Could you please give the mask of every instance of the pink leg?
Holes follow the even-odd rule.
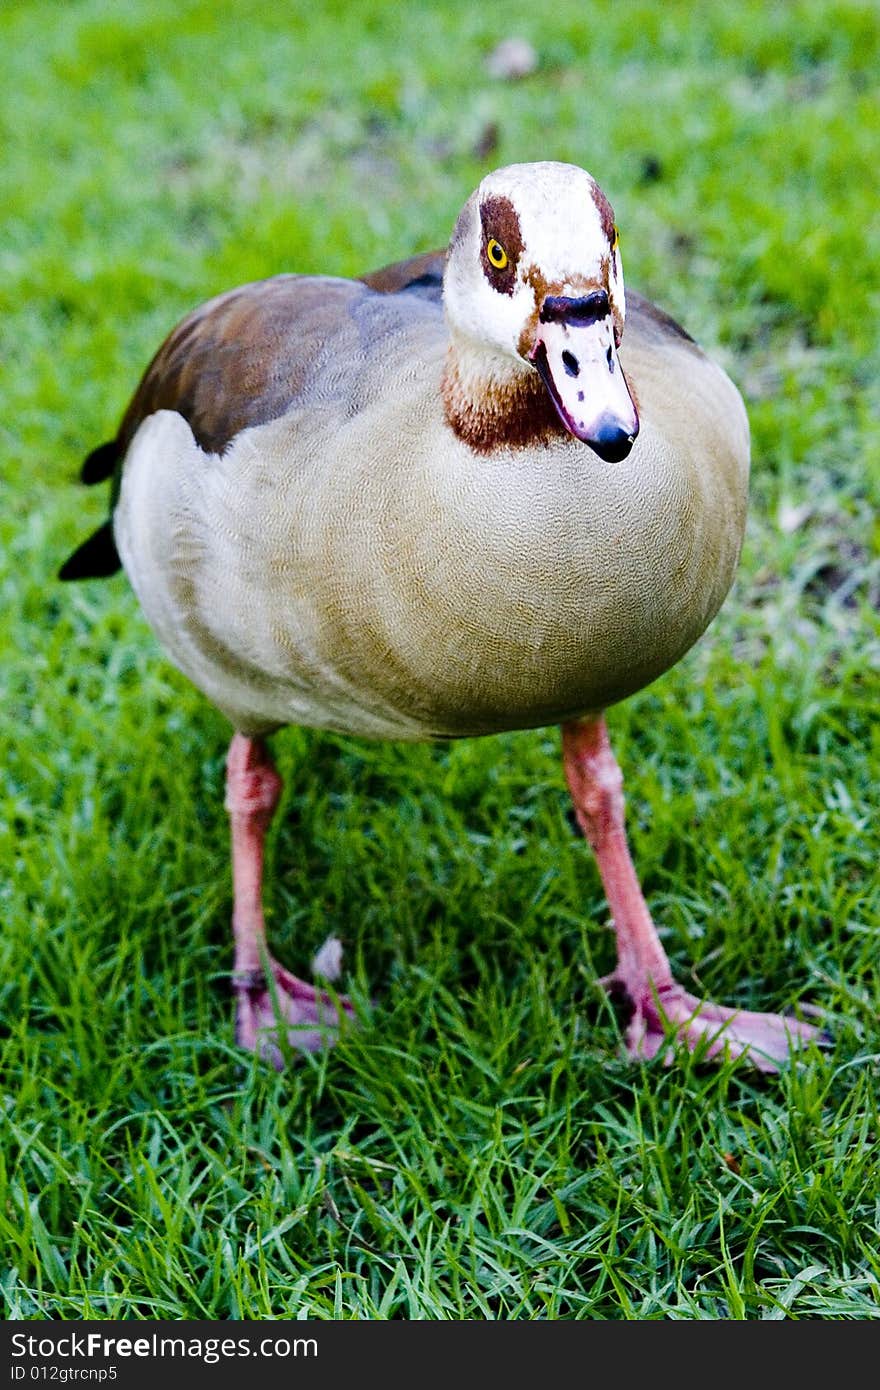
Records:
[[[226,807],[230,814],[234,897],[233,920],[235,955],[233,980],[238,1002],[236,1036],[240,1045],[271,1060],[280,1070],[284,1057],[277,1041],[279,1026],[285,1027],[290,1047],[314,1052],[334,1042],[344,1017],[354,1018],[349,1000],[339,999],[339,1007],[330,995],[294,977],[268,954],[262,903],[263,854],[265,835],[280,796],[282,784],[265,743],[236,732],[231,742],[227,758]]]
[[[707,1057],[726,1053],[735,1057],[747,1052],[753,1066],[771,1073],[802,1043],[822,1040],[820,1031],[793,1018],[726,1008],[691,996],[673,978],[670,965],[645,902],[629,852],[625,832],[622,775],[612,751],[603,717],[564,724],[562,732],[564,767],[579,824],[594,851],[612,915],[617,942],[618,964],[608,983],[623,988],[634,1010],[625,1036],[630,1057],[652,1057],[674,1038],[692,1050],[705,1038]],[[669,1048],[664,1059],[672,1060]]]

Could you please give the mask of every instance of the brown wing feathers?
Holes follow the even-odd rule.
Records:
[[[360,277],[363,283],[376,292],[388,294],[409,291],[423,291],[430,297],[440,300],[442,292],[442,284],[446,255],[445,249],[425,253],[385,267]]]
[[[197,441],[206,451],[220,452],[241,429],[277,418],[288,406],[301,385],[303,343],[289,330],[315,285],[296,275],[281,275],[222,294],[194,311],[171,332],[150,363],[124,415],[116,438],[93,449],[82,466],[81,480],[88,485],[116,476],[139,424],[158,409],[174,409],[187,420]],[[440,302],[445,251],[422,254],[363,276],[362,282],[378,294],[417,293]],[[121,568],[109,519],[70,556],[59,572],[60,579],[104,577]],[[114,506],[119,485],[115,477],[110,506]]]

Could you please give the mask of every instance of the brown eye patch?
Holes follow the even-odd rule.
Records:
[[[516,266],[524,245],[517,213],[510,200],[502,196],[489,196],[480,204],[480,213],[482,229],[481,264],[487,279],[495,290],[512,296],[516,279]],[[490,241],[498,244],[506,254],[506,263],[502,269],[491,263],[488,252]]]
[[[614,214],[610,203],[600,188],[594,184],[592,190],[593,200],[599,214],[602,230],[608,241],[610,247],[614,247],[618,234],[614,219]]]

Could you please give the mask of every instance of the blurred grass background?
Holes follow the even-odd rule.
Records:
[[[878,1316],[878,677],[880,658],[877,90],[880,32],[875,4],[803,0],[783,6],[557,0],[557,4],[278,4],[156,0],[7,3],[0,13],[0,290],[2,609],[0,825],[3,1300],[10,1318],[869,1318]],[[725,1002],[781,1010],[808,998],[827,1009],[834,1046],[768,1081],[742,1067],[622,1062],[617,1017],[593,982],[614,961],[606,908],[588,849],[571,836],[555,730],[434,748],[367,744],[292,729],[275,740],[288,791],[272,844],[268,920],[278,954],[300,972],[328,932],[344,938],[354,993],[371,1015],[334,1053],[279,1077],[235,1052],[228,985],[230,889],[222,785],[226,725],[159,656],[124,579],[61,587],[56,567],[103,516],[107,498],[75,483],[81,456],[111,434],[143,367],[168,329],[194,304],[236,283],[288,270],[352,274],[445,242],[461,203],[489,167],[545,157],[584,164],[613,200],[628,282],[674,314],[727,367],[745,394],[753,427],[752,509],[740,579],[712,630],[675,670],[609,716],[626,777],[634,855],[682,982]],[[533,44],[538,67],[519,81],[491,77],[486,58],[512,33]]]

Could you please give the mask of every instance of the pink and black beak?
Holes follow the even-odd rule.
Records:
[[[535,341],[528,357],[540,374],[563,425],[574,436],[591,447],[606,462],[620,462],[628,456],[639,430],[639,417],[618,358],[613,317],[607,291],[598,288],[582,296],[547,295],[541,308]]]

